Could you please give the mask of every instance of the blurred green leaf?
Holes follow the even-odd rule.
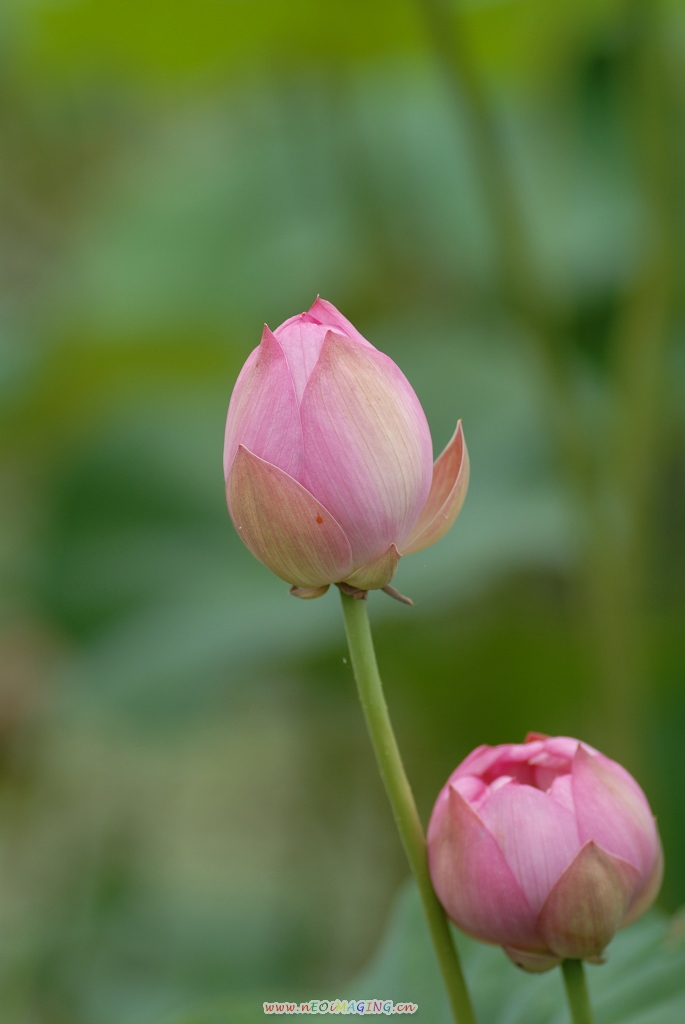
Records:
[[[610,946],[607,963],[599,967],[586,964],[592,1004],[599,1024],[680,1024],[685,1007],[685,936],[678,918],[672,921],[654,912],[628,930],[617,935]],[[429,1024],[451,1024],[452,1018],[414,884],[408,884],[395,904],[382,945],[371,965],[358,977],[336,988],[335,992],[318,993],[307,998],[376,999],[418,1003],[419,1009],[412,1019]],[[569,1015],[559,970],[533,976],[515,968],[500,949],[481,944],[455,932],[467,981],[479,1024],[566,1024]],[[250,1024],[262,1011],[258,996],[216,1005],[209,1009],[173,1019],[173,1024]],[[267,998],[301,1001],[299,997],[281,991]]]
[[[685,940],[680,922],[653,913],[619,934],[609,946],[607,963],[599,967],[587,964],[588,984],[598,1024],[679,1024],[685,1011]],[[451,1020],[416,889],[411,884],[401,896],[391,918],[383,944],[372,966],[348,987],[362,998],[388,998],[419,1003],[419,1010],[415,1018],[428,1024],[447,1024]],[[481,1024],[566,1024],[568,1017],[560,971],[556,970],[542,975],[530,975],[514,967],[499,948],[483,945],[458,934],[458,943],[478,1019]]]
[[[190,1013],[179,1018],[172,1018],[159,1024],[228,1024],[262,1024],[265,1017],[262,1005],[257,999],[247,997],[219,1002],[214,1008]]]

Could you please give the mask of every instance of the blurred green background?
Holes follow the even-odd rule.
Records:
[[[406,869],[356,702],[336,594],[300,603],[240,545],[226,513],[221,468],[224,417],[234,379],[266,320],[273,328],[323,294],[402,367],[420,395],[439,451],[462,416],[472,461],[471,489],[456,528],[437,546],[402,563],[395,582],[416,601],[412,610],[372,593],[370,603],[389,702],[424,821],[446,776],[475,744],[519,740],[528,729],[581,736],[626,764],[639,777],[659,817],[668,864],[661,904],[671,911],[685,901],[685,540],[685,349],[683,341],[685,6],[660,0],[404,0],[316,4],[309,0],[3,0],[0,21],[0,1001],[2,1024],[158,1024],[219,1003],[232,1023],[263,999],[348,996],[344,983],[370,959]]]

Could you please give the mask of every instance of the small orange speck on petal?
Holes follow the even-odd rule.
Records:
[[[317,515],[316,520],[316,521],[318,524],[322,524],[323,522],[323,518],[319,515]]]

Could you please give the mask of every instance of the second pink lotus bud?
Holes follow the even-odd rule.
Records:
[[[409,382],[390,358],[374,348],[332,304],[318,298],[309,311],[289,319],[273,332],[265,327],[260,346],[251,353],[238,379],[230,403],[226,429],[224,465],[229,510],[241,538],[256,557],[281,578],[298,588],[298,596],[319,596],[329,584],[342,582],[363,591],[388,585],[402,555],[421,550],[439,539],[452,525],[462,505],[468,481],[468,459],[460,425],[434,467],[431,438],[424,412]]]
[[[587,745],[566,737],[548,738],[531,733],[524,744],[479,747],[458,766],[439,795],[428,829],[429,862],[433,885],[450,918],[466,932],[484,941],[501,945],[516,964],[530,971],[545,971],[565,959],[599,960],[615,932],[640,916],[653,902],[660,887],[663,864],[661,846],[654,818],[641,788],[624,768]]]

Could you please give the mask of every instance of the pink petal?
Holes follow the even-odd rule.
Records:
[[[528,785],[535,785],[535,768],[528,763],[530,758],[538,751],[543,749],[543,743],[530,744],[505,744],[494,746],[483,745],[472,752],[456,769],[454,775],[466,774],[479,776],[487,783],[491,783],[501,775],[509,775]]]
[[[461,929],[481,940],[544,952],[544,946],[536,934],[535,916],[492,834],[462,796],[451,786],[445,788],[434,809],[428,832],[428,848],[430,872],[435,890],[448,914]]]
[[[465,499],[469,478],[469,459],[463,436],[461,421],[459,421],[455,433],[447,446],[434,464],[431,489],[418,521],[404,545],[403,554],[415,553],[433,544],[447,533],[456,520]]]
[[[451,777],[448,783],[454,789],[477,811],[480,803],[489,796],[489,789],[480,779],[474,776],[462,776],[457,778]]]
[[[318,362],[309,379],[300,408],[305,448],[305,461],[302,482],[332,512],[351,542],[355,568],[384,555],[392,543],[400,547],[417,519],[430,487],[431,463],[431,441],[425,415],[409,383],[391,359],[374,349],[331,332],[327,333]]]
[[[613,856],[594,843],[589,841],[581,850],[551,891],[540,913],[538,921],[540,930],[552,952],[563,958],[581,959],[599,956],[620,926],[636,886],[639,882],[639,874],[633,866],[620,858]]]
[[[593,756],[580,744],[574,758],[572,770],[573,795],[581,843],[592,839],[609,852],[631,863],[645,878],[651,871],[660,844],[651,810],[643,793],[635,781],[624,768],[603,755]]]
[[[260,346],[249,356],[237,380],[230,402],[227,419],[224,452],[224,472],[227,477],[239,444],[243,445],[259,457],[278,467],[291,476],[298,478],[301,472],[303,459],[302,432],[294,385],[283,350],[270,330],[265,325]]]
[[[659,846],[652,870],[642,888],[636,893],[623,921],[620,927],[624,927],[635,921],[647,911],[657,897],[663,880],[664,865],[663,851],[659,840]]]
[[[358,569],[343,581],[361,590],[379,589],[389,584],[395,573],[401,557],[395,545],[391,545],[387,552],[374,561],[366,564]]]
[[[242,445],[238,448],[227,482],[227,498],[230,513],[240,536],[252,553],[280,578],[298,587],[311,588],[338,581],[348,574],[351,567],[351,550],[343,530],[327,510],[298,482],[278,468],[259,458]]]
[[[490,795],[480,806],[479,815],[497,841],[532,910],[537,914],[555,883],[577,854],[580,846],[574,815],[549,795],[528,785],[511,782]]]
[[[575,816],[575,806],[573,800],[572,779],[570,774],[563,774],[556,777],[547,791],[550,797],[566,809]]]
[[[459,764],[450,777],[449,782],[463,775],[477,776],[481,776],[481,766],[484,762],[490,765],[497,756],[496,752],[499,748],[484,744],[482,744],[476,748]]]
[[[557,779],[567,777],[570,784],[570,764],[568,760],[544,753],[530,760],[530,764],[534,767],[534,783],[537,788],[548,792]]]
[[[293,379],[298,406],[302,398],[308,378],[316,364],[328,329],[316,322],[307,313],[292,318],[278,327],[274,333],[286,356],[287,362]]]
[[[544,743],[544,750],[546,754],[562,759],[568,762],[568,770],[570,771],[572,761],[578,748],[580,741],[574,738],[563,736],[557,737],[546,737]],[[598,752],[587,743],[583,742],[582,746],[593,754]]]
[[[280,324],[274,331],[275,336],[279,332],[293,324],[299,321],[304,321],[316,324],[320,322],[315,317],[311,316],[309,312],[301,312],[303,313],[296,314],[290,317]]]
[[[555,776],[570,771],[573,757],[578,747],[578,741],[567,737],[558,737],[551,739],[544,737],[538,739],[532,738],[534,734],[530,734],[524,744],[504,744],[492,747],[484,745],[473,751],[455,770],[455,774],[469,774],[480,775],[488,784],[502,774],[511,775],[521,782],[541,788],[548,789]],[[540,763],[547,768],[555,767],[546,777],[540,770]]]
[[[338,333],[353,339],[368,347],[373,347],[360,333],[349,320],[342,315],[333,304],[318,296],[309,311],[309,315],[315,318],[321,324],[333,329]]]
[[[569,737],[545,737],[542,750],[530,757],[529,762],[535,769],[535,785],[540,789],[549,790],[556,778],[565,775],[570,774],[574,757],[579,745],[579,741]],[[586,744],[582,745],[588,750],[594,750]]]

